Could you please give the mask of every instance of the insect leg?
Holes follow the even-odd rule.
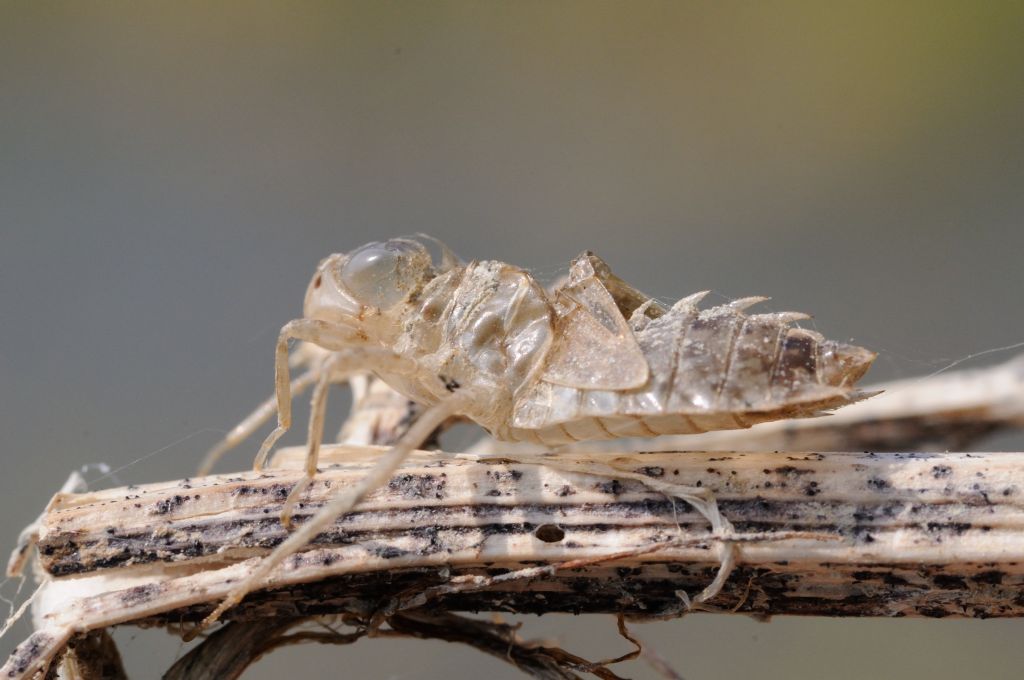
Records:
[[[721,513],[714,493],[708,488],[682,485],[651,478],[646,475],[630,471],[616,471],[616,476],[634,479],[663,493],[670,498],[678,498],[686,502],[707,520],[711,527],[711,533],[719,542],[718,556],[720,561],[718,572],[712,582],[693,599],[693,604],[699,604],[716,596],[721,590],[736,564],[738,557],[738,549],[735,543],[728,540],[734,532],[732,524]],[[614,465],[597,467],[606,467],[611,471],[619,470]]]
[[[651,478],[645,475],[629,471],[620,471],[614,466],[596,466],[606,467],[617,476],[634,479],[663,493],[670,498],[678,498],[686,502],[707,520],[711,527],[711,533],[719,542],[718,554],[720,565],[714,580],[692,600],[693,604],[700,604],[714,597],[719,593],[735,567],[739,555],[737,545],[729,540],[734,531],[732,524],[721,513],[714,493],[709,489],[701,487],[682,485]]]
[[[369,364],[375,360],[388,359],[389,368],[398,372],[415,371],[415,361],[380,348],[362,347],[355,344],[351,329],[345,326],[312,319],[296,319],[285,325],[280,332],[275,352],[275,390],[277,403],[278,425],[263,442],[254,462],[254,469],[258,471],[264,468],[271,449],[280,438],[291,427],[291,399],[288,354],[288,342],[292,339],[304,340],[329,350],[346,350],[353,363],[358,366],[360,362]]]
[[[220,458],[250,436],[277,411],[276,396],[272,395],[239,423],[215,446],[207,453],[197,471],[197,476],[205,476],[209,474]],[[322,370],[322,363],[310,369],[290,382],[288,389],[292,397],[299,395],[316,381]]]
[[[346,515],[369,493],[383,485],[413,450],[429,437],[435,429],[450,417],[464,411],[474,400],[479,400],[482,396],[469,389],[463,389],[426,410],[392,448],[384,454],[359,482],[341,492],[304,523],[257,565],[249,575],[187,636],[192,639],[208,626],[217,621],[223,613],[240,602],[251,590],[263,585],[269,573],[286,559],[308,544],[327,527]]]
[[[282,524],[287,528],[292,528],[292,514],[294,507],[302,493],[306,490],[316,475],[319,451],[322,440],[327,399],[331,379],[337,364],[345,363],[339,358],[328,361],[328,365],[318,379],[312,395],[307,445],[308,447],[305,462],[305,475],[291,490],[283,505],[280,516]]]
[[[320,449],[323,437],[324,421],[328,393],[331,383],[345,381],[355,373],[369,369],[400,370],[406,365],[402,358],[384,350],[376,349],[368,353],[365,348],[350,348],[336,353],[325,363],[325,367],[318,380],[312,396],[305,463],[305,475],[292,489],[283,505],[280,517],[283,525],[290,529],[292,525],[292,514],[296,503],[315,478]]]
[[[706,488],[667,482],[615,466],[588,460],[582,469],[579,463],[570,464],[548,455],[513,454],[509,456],[516,461],[575,472],[582,472],[620,479],[632,479],[671,498],[678,498],[691,506],[709,523],[712,536],[720,541],[718,553],[720,565],[714,580],[692,600],[692,604],[699,604],[716,596],[733,570],[738,558],[738,549],[735,543],[729,540],[735,532],[731,522],[721,514],[714,493]],[[689,607],[691,602],[687,597],[686,602]]]

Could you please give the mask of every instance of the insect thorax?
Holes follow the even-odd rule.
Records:
[[[552,311],[545,292],[528,273],[514,266],[495,261],[483,261],[450,270],[431,281],[405,311],[401,334],[394,349],[401,354],[415,358],[421,367],[415,376],[382,376],[394,387],[421,403],[434,404],[448,394],[471,386],[485,391],[488,395],[468,416],[489,429],[509,421],[514,395],[543,362],[552,340]]]

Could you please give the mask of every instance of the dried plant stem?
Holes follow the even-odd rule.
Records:
[[[491,610],[522,612],[623,612],[634,617],[672,617],[686,612],[687,595],[705,588],[717,569],[717,542],[702,517],[641,480],[710,488],[736,531],[737,568],[711,607],[766,616],[777,614],[992,617],[1024,615],[1024,454],[626,454],[562,454],[550,465],[421,452],[352,514],[271,575],[267,587],[227,614],[236,619],[368,612],[422,605],[425,592],[436,611]],[[52,576],[36,604],[45,626],[4,668],[30,667],[75,633],[128,622],[167,623],[198,621],[286,534],[278,519],[281,503],[302,472],[291,468],[59,496],[40,526],[40,563]],[[359,480],[380,449],[330,446],[329,459],[347,461],[322,471],[295,518],[301,522],[343,487]],[[619,480],[591,472],[594,462],[626,471]]]
[[[672,500],[673,487],[700,487],[712,493],[736,532],[728,537],[737,565],[719,596],[701,608],[758,615],[1024,617],[1024,453],[793,453],[765,450],[746,453],[640,453],[612,451],[487,455],[418,453],[353,512],[269,575],[263,588],[226,614],[233,622],[172,668],[167,677],[228,677],[274,646],[305,641],[350,642],[365,634],[423,635],[472,643],[488,652],[511,643],[517,664],[539,677],[563,678],[607,671],[559,650],[541,653],[504,630],[454,614],[459,611],[602,612],[651,619],[687,613],[690,599],[714,578],[723,541],[687,503]],[[59,493],[19,550],[18,565],[38,534],[39,566],[49,576],[33,607],[42,627],[13,653],[0,674],[25,678],[48,667],[72,639],[75,645],[60,663],[64,677],[88,677],[88,658],[112,659],[108,653],[83,655],[89,632],[124,623],[187,625],[201,619],[288,534],[278,521],[282,503],[301,475],[302,448],[280,451],[273,469],[84,493]],[[1024,371],[1019,359],[994,369],[932,379],[932,392],[903,389],[903,401],[872,415],[853,410],[809,424],[760,426],[764,442],[808,443],[808,432],[832,441],[934,443],[936,434],[964,443],[994,428],[1021,423]],[[322,471],[301,500],[294,518],[299,525],[343,489],[359,482],[384,448],[340,445],[324,447]],[[297,622],[321,615],[344,615],[357,627],[352,636],[287,632]]]

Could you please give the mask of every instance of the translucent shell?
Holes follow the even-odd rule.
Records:
[[[875,358],[873,351],[829,340],[812,331],[789,325],[807,315],[789,312],[747,315],[744,310],[766,298],[745,298],[705,310],[696,307],[704,292],[682,299],[667,310],[651,302],[636,305],[638,298],[596,256],[586,253],[574,262],[569,281],[554,294],[557,337],[540,378],[517,394],[509,437],[554,444],[586,439],[690,433],[743,427],[780,418],[816,416],[865,396],[853,387]]]
[[[410,263],[422,258],[425,251],[420,244],[410,241],[393,239],[386,242],[376,242],[368,244],[351,253],[342,267],[339,276],[344,289],[364,304],[382,309],[388,309],[405,299],[409,294],[412,283],[407,275]]]

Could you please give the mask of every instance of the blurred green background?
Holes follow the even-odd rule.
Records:
[[[8,547],[72,470],[88,462],[108,462],[124,484],[189,475],[207,447],[270,390],[276,329],[300,312],[303,290],[318,258],[371,240],[423,230],[445,240],[466,258],[502,258],[552,278],[580,251],[592,248],[639,288],[669,300],[709,287],[714,301],[754,294],[772,295],[771,308],[813,312],[818,330],[879,350],[874,380],[930,373],[973,353],[1024,341],[1021,313],[1024,200],[1024,5],[1012,2],[706,3],[598,2],[354,3],[3,3],[0,8],[0,453],[3,463],[0,543]],[[703,615],[635,629],[688,678],[1016,678],[1024,662],[1022,622],[781,619],[766,624],[735,617]],[[304,647],[273,653],[245,677],[520,677],[503,663],[445,643],[387,641],[342,648]],[[625,650],[611,617],[529,619],[523,633],[557,637],[573,650],[599,659]],[[124,630],[117,635],[135,678],[156,677],[184,648],[164,632]],[[233,467],[249,466],[255,442],[231,458]],[[4,655],[27,632],[21,627],[1,642]],[[1021,437],[1002,437],[986,447],[1022,447]],[[974,367],[1010,357],[998,352],[966,363]],[[625,675],[656,677],[636,664]]]

